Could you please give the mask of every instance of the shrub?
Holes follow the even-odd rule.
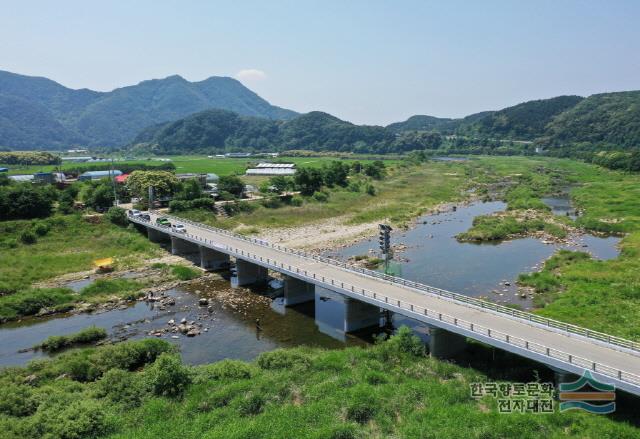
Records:
[[[140,379],[133,373],[119,369],[111,369],[104,374],[97,384],[97,396],[105,398],[113,402],[123,404],[128,407],[134,407],[140,405],[145,394],[143,386]]]
[[[275,197],[271,197],[261,200],[262,207],[274,209],[277,208],[282,207],[283,203],[282,202],[279,198]]]
[[[105,218],[112,223],[123,227],[128,225],[129,223],[125,209],[119,208],[121,207],[111,206],[105,215]]]
[[[309,359],[299,352],[278,349],[273,351],[262,353],[258,358],[257,362],[260,368],[270,370],[274,370],[287,368],[291,368],[295,366],[307,368],[310,364]]]
[[[297,195],[292,197],[291,198],[289,202],[290,205],[296,207],[302,206],[302,205],[304,202],[303,198]]]
[[[33,244],[37,242],[37,238],[33,231],[29,230],[24,230],[20,235],[20,239],[22,243],[29,245]]]
[[[98,376],[101,376],[107,371],[114,368],[118,368],[131,371],[153,362],[163,353],[172,353],[176,349],[171,344],[163,340],[155,339],[143,339],[145,340],[134,341],[107,346],[102,347],[94,352],[89,358],[91,362],[98,370]]]
[[[317,191],[313,193],[313,197],[316,201],[321,202],[327,202],[329,197],[327,193],[325,192]]]
[[[245,416],[256,415],[262,412],[266,402],[264,397],[260,395],[256,394],[250,394],[243,399],[240,403],[238,409],[240,413]]]
[[[178,355],[162,353],[150,367],[145,370],[145,381],[152,393],[159,396],[178,397],[182,395],[186,388],[191,382],[191,377],[188,368],[182,365],[181,357]]]
[[[37,410],[38,404],[31,388],[26,386],[22,386],[13,384],[4,384],[0,386],[0,413],[11,416],[19,417],[28,416],[32,414]]]
[[[98,437],[107,433],[112,429],[107,420],[104,406],[95,400],[79,399],[51,405],[47,410],[39,411],[30,424],[30,433],[27,437],[40,437],[64,439],[77,439]]]
[[[220,361],[200,367],[197,372],[199,381],[212,380],[222,380],[227,379],[234,380],[238,380],[251,378],[252,374],[252,369],[247,363],[236,360],[225,359],[225,360]]]
[[[51,336],[39,345],[34,347],[50,352],[54,352],[77,344],[86,344],[95,342],[103,339],[107,337],[107,333],[105,329],[92,326],[73,334],[62,336]]]
[[[73,300],[73,291],[67,288],[44,288],[40,289],[33,289],[21,291],[17,293],[5,296],[0,296],[0,321],[6,321],[21,316],[36,315],[42,308],[61,306],[68,304]]]
[[[43,236],[47,235],[49,232],[51,227],[46,223],[44,222],[40,222],[35,225],[34,230],[35,234],[42,237]]]
[[[374,186],[370,184],[366,186],[366,193],[371,196],[375,196],[377,192]]]

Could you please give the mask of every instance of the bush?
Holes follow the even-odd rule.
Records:
[[[150,367],[145,370],[145,381],[151,392],[158,396],[178,397],[182,395],[186,388],[191,382],[191,377],[188,368],[182,365],[181,356],[167,353],[162,353]]]
[[[134,373],[118,369],[111,369],[104,374],[97,384],[97,396],[105,398],[113,402],[123,404],[128,407],[135,407],[140,405],[145,394],[143,385],[139,379]]]
[[[0,413],[11,416],[19,417],[28,416],[34,413],[38,407],[38,403],[30,387],[25,386],[21,386],[9,383],[7,384],[0,385]]]
[[[302,197],[296,195],[296,196],[291,197],[289,203],[291,206],[298,207],[303,205],[304,201],[302,198]]]
[[[127,226],[129,222],[127,216],[125,209],[119,208],[121,207],[111,206],[105,215],[105,218],[112,223],[122,227]]]
[[[262,412],[266,402],[264,397],[260,395],[256,394],[250,394],[243,399],[240,403],[238,409],[240,413],[245,416],[256,415]]]
[[[43,236],[47,235],[49,232],[51,227],[47,224],[43,222],[40,222],[35,225],[34,230],[35,234],[42,237]]]
[[[34,347],[50,352],[54,352],[78,344],[86,344],[93,343],[106,338],[107,337],[107,333],[105,329],[92,326],[73,334],[61,336],[51,336],[49,337],[39,345]]]
[[[366,193],[371,196],[375,196],[377,192],[374,186],[370,184],[366,186]]]
[[[67,288],[43,288],[41,289],[33,289],[21,291],[17,293],[5,296],[0,296],[0,321],[5,321],[14,319],[21,316],[36,315],[41,309],[50,307],[63,306],[71,302],[74,296],[73,291]]]
[[[294,351],[283,350],[279,349],[273,351],[262,353],[258,358],[257,362],[260,368],[269,370],[273,370],[289,368],[296,366],[306,368],[310,365],[309,359],[302,354]]]
[[[327,193],[325,192],[317,191],[313,193],[313,197],[316,201],[321,202],[327,202],[329,197]]]
[[[30,433],[27,437],[41,437],[63,439],[78,439],[98,437],[108,433],[112,426],[108,424],[104,406],[98,402],[84,399],[79,399],[51,405],[47,410],[39,411],[30,424]]]
[[[37,242],[37,238],[33,231],[29,230],[24,230],[20,235],[20,241],[25,244],[29,245],[34,244]]]
[[[197,372],[199,381],[212,380],[226,380],[224,379],[236,380],[249,379],[252,375],[252,369],[247,363],[236,360],[225,359],[221,361],[203,366],[199,367]]]
[[[273,209],[282,207],[283,203],[282,202],[279,198],[275,197],[269,197],[271,198],[266,198],[262,200],[261,201],[262,206]]]

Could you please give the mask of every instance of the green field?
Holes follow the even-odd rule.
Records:
[[[280,157],[276,159],[244,158],[207,158],[207,156],[177,156],[163,157],[175,164],[177,173],[213,173],[221,175],[243,174],[247,167],[260,161],[273,161],[294,163],[298,166],[318,167],[332,160],[342,160],[346,162],[352,162],[357,160],[363,163],[371,162],[371,159],[339,159],[332,157]],[[59,166],[50,165],[32,166],[4,165],[0,164],[0,166],[9,168],[9,175],[24,174],[39,172],[49,172],[53,170],[61,170],[86,167],[103,163],[66,163]],[[161,165],[160,157],[143,159],[129,160],[118,160],[113,163],[116,170],[119,163],[157,165]],[[387,163],[395,163],[399,160],[386,160]]]

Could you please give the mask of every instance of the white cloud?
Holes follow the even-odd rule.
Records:
[[[258,81],[266,79],[267,75],[264,71],[256,69],[243,69],[236,73],[236,78],[242,81]]]

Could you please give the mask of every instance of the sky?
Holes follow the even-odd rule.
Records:
[[[0,70],[50,78],[68,87],[106,91],[145,80],[178,74],[193,82],[212,76],[233,76],[273,104],[301,112],[321,110],[358,124],[389,124],[419,113],[443,117],[460,117],[480,111],[501,108],[529,100],[568,94],[586,95],[603,92],[640,89],[640,0],[587,1],[559,0],[516,1],[340,0],[199,1],[193,0],[64,1],[0,0]]]

